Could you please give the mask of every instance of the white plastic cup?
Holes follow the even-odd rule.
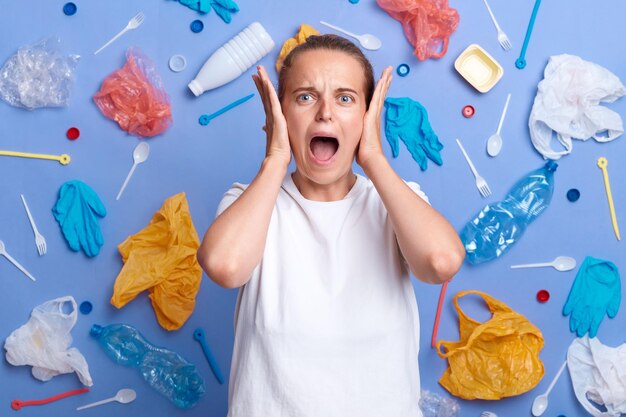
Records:
[[[275,44],[271,37],[259,22],[254,22],[221,47],[211,55],[188,86],[195,96],[199,96],[204,92],[221,86],[237,78],[271,51]]]

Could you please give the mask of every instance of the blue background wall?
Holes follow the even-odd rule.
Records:
[[[69,107],[28,111],[0,103],[0,149],[71,155],[72,163],[65,167],[53,162],[0,157],[0,236],[10,253],[39,279],[33,284],[5,260],[0,258],[0,340],[27,321],[32,308],[48,300],[71,293],[79,303],[88,299],[95,307],[89,316],[80,315],[73,332],[74,344],[86,357],[95,383],[90,393],[41,407],[23,408],[21,415],[61,415],[83,404],[111,396],[125,385],[138,391],[138,399],[128,406],[114,404],[82,414],[226,416],[227,385],[218,385],[192,333],[197,326],[204,327],[210,344],[224,372],[228,374],[233,340],[232,318],[237,291],[219,288],[204,275],[194,314],[180,330],[168,333],[159,326],[145,293],[119,311],[109,304],[113,283],[122,266],[116,245],[145,227],[166,198],[185,190],[197,231],[201,236],[213,219],[219,199],[234,181],[250,182],[264,156],[263,112],[258,96],[202,127],[196,119],[256,90],[249,72],[234,82],[196,98],[185,87],[211,53],[254,20],[262,23],[278,44],[262,62],[276,80],[273,66],[281,45],[304,22],[328,33],[317,21],[326,20],[358,33],[374,33],[384,41],[382,50],[367,53],[378,75],[386,65],[410,64],[411,72],[406,78],[395,77],[388,96],[409,96],[427,107],[430,120],[444,146],[442,168],[432,164],[422,173],[402,144],[399,157],[391,162],[401,177],[420,183],[432,202],[458,230],[487,203],[499,201],[518,178],[544,163],[531,144],[527,124],[538,81],[550,55],[569,53],[600,64],[624,79],[626,71],[623,18],[626,8],[624,1],[543,1],[527,54],[528,67],[522,71],[515,68],[534,1],[493,0],[491,6],[514,46],[509,53],[501,49],[488,13],[480,0],[450,1],[460,14],[460,23],[450,42],[448,53],[440,60],[417,61],[399,25],[371,0],[352,5],[348,0],[290,1],[239,1],[240,10],[227,25],[212,12],[203,16],[171,0],[77,1],[78,11],[72,18],[62,14],[63,1],[38,0],[28,3],[4,0],[0,18],[0,63],[11,57],[19,47],[52,35],[60,36],[63,52],[81,55]],[[624,243],[614,239],[601,173],[595,164],[598,156],[607,156],[618,222],[626,228],[625,138],[606,144],[574,141],[574,152],[559,161],[554,198],[549,210],[528,229],[521,241],[503,258],[476,268],[465,263],[448,288],[439,334],[443,340],[458,340],[457,319],[450,298],[461,289],[478,289],[491,294],[526,316],[543,331],[546,346],[541,353],[547,376],[532,392],[499,402],[461,401],[461,416],[478,416],[482,410],[493,410],[501,416],[529,416],[533,398],[544,391],[560,366],[573,336],[561,311],[577,270],[561,273],[551,269],[509,270],[511,264],[547,261],[561,254],[575,257],[580,265],[586,255],[609,259],[624,269]],[[138,141],[101,115],[91,99],[105,77],[124,64],[126,48],[136,45],[155,61],[171,100],[174,124],[165,134],[148,140],[152,148],[148,161],[138,167],[120,202],[114,199],[132,163],[132,152]],[[116,322],[134,324],[153,343],[173,349],[196,364],[205,378],[208,392],[196,408],[183,412],[146,385],[137,371],[113,364],[87,334],[91,324]],[[61,183],[80,178],[98,192],[109,213],[100,223],[106,241],[99,256],[92,259],[69,250],[51,213]],[[39,399],[81,386],[74,375],[60,376],[45,384],[32,378],[29,367],[13,367],[3,360],[0,366],[0,414],[8,414],[11,399]],[[449,395],[436,383],[447,365],[429,346],[439,287],[414,282],[422,319],[421,368],[423,387],[442,395]],[[478,93],[454,71],[453,61],[471,43],[479,43],[505,68],[502,80],[487,94]],[[586,416],[577,402],[567,372],[554,388],[546,415]],[[486,139],[495,130],[508,92],[513,94],[502,132],[505,146],[495,160],[486,155]],[[621,311],[615,319],[603,321],[598,336],[603,343],[615,346],[624,342],[625,313]],[[19,193],[25,194],[36,222],[48,241],[48,255],[38,257]],[[459,137],[494,194],[483,200],[454,139]],[[141,9],[147,17],[141,28],[128,33],[96,56],[92,53],[118,31]],[[174,53],[186,56],[188,68],[179,74],[169,71],[167,61]],[[469,299],[463,304],[477,320],[489,317],[479,301]],[[549,289],[552,298],[543,305],[534,300],[538,289]],[[580,201],[570,204],[564,195],[573,186],[581,191]],[[205,31],[194,35],[188,27],[195,18],[204,21]],[[73,125],[82,130],[76,142],[65,139],[65,131]],[[460,112],[466,103],[476,107],[476,116],[466,120]],[[625,115],[626,99],[608,106]]]

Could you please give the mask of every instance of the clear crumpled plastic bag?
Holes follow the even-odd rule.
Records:
[[[69,99],[73,84],[74,72],[80,58],[80,55],[63,55],[59,49],[60,39],[56,37],[50,37],[42,40],[33,45],[26,45],[19,48],[17,52],[6,61],[0,70],[0,98],[12,106],[24,108],[31,110],[43,107],[63,107],[68,105]]]
[[[28,322],[11,333],[5,341],[4,347],[7,361],[13,366],[28,365],[32,366],[32,373],[35,378],[42,381],[47,381],[56,375],[76,372],[81,382],[88,387],[93,385],[86,360],[77,348],[71,347],[72,339],[70,332],[77,321],[77,304],[72,296],[65,296],[44,303],[34,308]],[[65,303],[71,303],[72,312],[67,313],[63,312]]]
[[[121,128],[130,134],[142,137],[151,137],[163,133],[172,123],[171,106],[154,63],[149,57],[136,48],[129,48],[126,54],[127,60],[125,65],[112,73],[104,80],[100,89],[93,97],[96,104],[104,115],[118,123]]]
[[[377,0],[377,4],[391,16],[402,24],[407,39],[414,48],[414,54],[420,62],[430,58],[440,59],[447,51],[450,36],[456,30],[460,18],[457,10],[448,6],[448,0]]]
[[[456,400],[440,396],[427,390],[422,390],[419,405],[423,415],[423,417],[457,417],[460,411],[460,406]]]

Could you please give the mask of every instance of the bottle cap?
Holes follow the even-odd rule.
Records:
[[[201,86],[199,82],[194,79],[188,85],[188,87],[196,97],[200,96],[203,92],[202,86]]]
[[[568,190],[566,195],[568,200],[571,202],[574,202],[578,200],[580,196],[580,193],[578,189],[574,188],[573,188],[569,190]]]
[[[177,55],[174,55],[169,59],[168,64],[169,68],[174,72],[179,72],[183,71],[186,67],[186,60],[184,56],[179,54],[175,54]]]
[[[550,160],[546,163],[545,167],[549,172],[553,172],[557,170],[558,165],[555,161],[551,160]]]
[[[536,297],[539,302],[544,303],[548,301],[550,297],[550,295],[548,291],[543,289],[539,291],[538,290]]]
[[[75,140],[80,136],[80,132],[78,128],[74,127],[72,127],[67,130],[66,135],[69,140]]]
[[[473,106],[471,105],[467,105],[463,107],[462,112],[463,116],[466,118],[470,118],[474,116],[475,112],[475,110]]]
[[[195,20],[191,23],[190,27],[191,31],[195,33],[198,33],[202,31],[204,27],[204,25],[202,21],[200,20]]]
[[[91,312],[93,308],[92,303],[88,301],[85,301],[80,304],[79,309],[81,313],[86,315],[90,313]]]
[[[348,1],[352,4],[356,4],[359,3],[359,0],[350,0]]]
[[[71,2],[67,2],[63,7],[63,13],[68,16],[71,16],[75,14],[77,10],[77,6],[73,3]]]
[[[402,63],[404,64],[400,64],[397,68],[396,71],[399,76],[404,77],[408,75],[410,71],[410,67],[406,64]]]
[[[91,327],[90,331],[90,335],[93,337],[97,337],[96,338],[100,336],[103,330],[103,327],[97,324],[95,324]]]

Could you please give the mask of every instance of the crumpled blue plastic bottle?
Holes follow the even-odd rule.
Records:
[[[529,224],[545,211],[552,198],[554,187],[554,181],[553,174],[558,165],[550,159],[543,167],[532,172],[518,181],[509,192],[503,201],[486,206],[461,231],[460,236],[466,251],[466,258],[470,264],[478,264],[498,258],[509,250],[511,245],[518,241]]]
[[[204,381],[198,372],[195,366],[187,361],[178,354],[172,351],[152,345],[138,330],[131,326],[123,324],[113,324],[104,327],[96,324],[90,329],[90,335],[98,340],[99,344],[112,359],[119,364],[130,367],[138,368],[146,381],[154,388],[173,402],[178,408],[191,408],[196,404],[205,391]]]

